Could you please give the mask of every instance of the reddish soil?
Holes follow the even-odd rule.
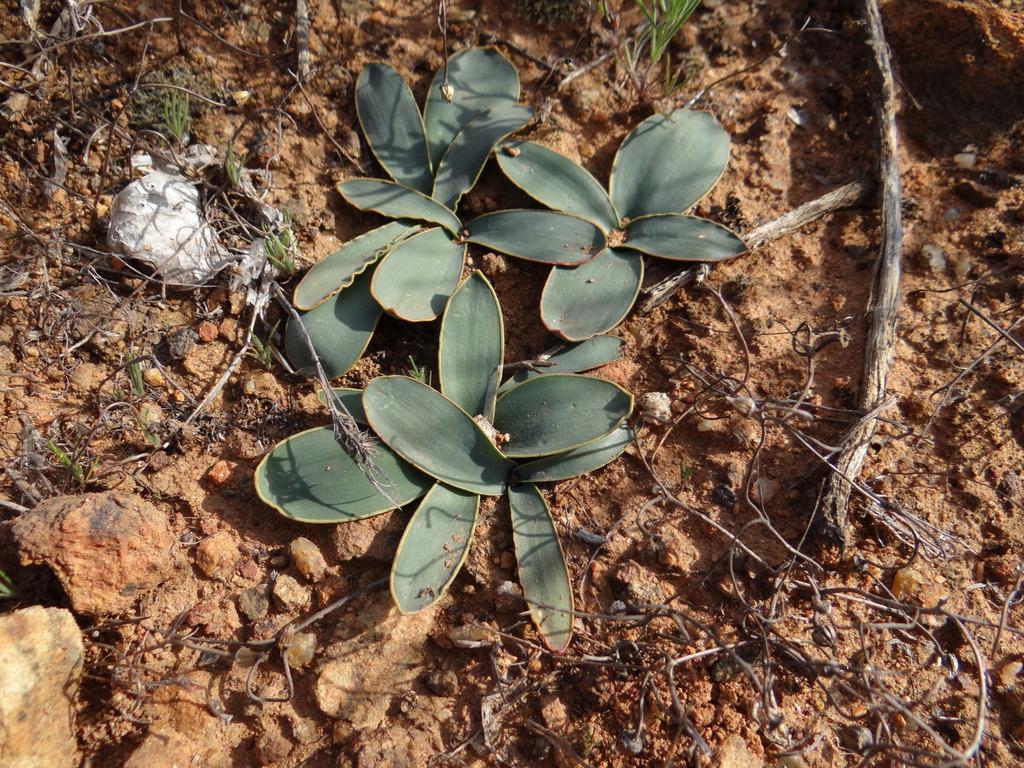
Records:
[[[181,428],[236,355],[252,317],[241,295],[224,287],[168,292],[108,257],[104,226],[111,199],[129,180],[131,151],[157,148],[162,92],[143,83],[179,84],[215,103],[191,99],[190,137],[225,153],[230,142],[271,175],[269,202],[292,213],[305,267],[380,221],[345,205],[333,188],[339,180],[380,174],[358,131],[352,87],[364,62],[386,61],[404,73],[419,101],[444,58],[434,2],[311,3],[311,76],[295,80],[294,4],[183,4],[190,17],[175,21],[175,2],[95,4],[73,43],[46,39],[63,5],[43,4],[34,44],[12,2],[0,23],[0,129],[0,568],[20,591],[0,611],[35,604],[73,608],[86,643],[86,675],[78,695],[78,743],[84,766],[328,766],[575,766],[948,764],[1012,766],[1024,759],[1021,582],[1024,539],[1024,122],[1024,14],[1020,1],[909,0],[882,4],[899,84],[900,167],[905,236],[895,358],[877,431],[850,505],[846,550],[823,552],[809,533],[828,459],[854,424],[881,236],[877,203],[842,210],[712,270],[708,280],[623,323],[624,356],[599,371],[633,393],[668,392],[675,421],[644,426],[636,446],[601,472],[546,488],[576,585],[580,631],[564,655],[550,654],[500,586],[516,579],[507,511],[492,499],[465,569],[437,608],[409,618],[398,615],[385,588],[371,587],[311,626],[318,650],[288,685],[276,651],[252,673],[233,653],[384,577],[408,513],[400,511],[348,526],[311,526],[284,520],[255,497],[252,470],[276,441],[327,420],[309,381],[248,357],[205,411]],[[744,233],[847,182],[876,175],[875,77],[857,3],[706,1],[676,39],[672,54],[693,72],[682,91],[656,105],[641,103],[612,57],[559,88],[570,67],[585,68],[608,51],[595,18],[544,25],[526,18],[517,2],[453,0],[447,4],[451,48],[494,43],[518,66],[523,100],[547,116],[521,134],[567,153],[603,180],[623,136],[654,109],[681,106],[710,85],[695,107],[710,110],[732,137],[731,165],[696,212]],[[165,519],[174,535],[171,576],[108,611],[80,610],[46,564],[22,564],[13,533],[18,518],[52,497],[107,490],[140,495]],[[553,343],[537,319],[544,268],[475,250],[470,258],[494,283],[506,314],[509,361],[533,357]],[[345,385],[433,363],[436,329],[385,321]],[[491,164],[465,205],[470,214],[525,201]],[[310,583],[288,553],[299,536],[311,540],[327,560],[323,576]],[[136,391],[124,366],[131,356],[159,358],[169,376],[150,375]],[[739,386],[762,406],[748,417],[726,399]],[[456,647],[451,633],[486,626],[478,648]],[[650,262],[648,284],[670,274],[669,264]],[[264,339],[282,312],[274,307],[256,333]],[[608,539],[599,546],[573,534],[582,530]]]

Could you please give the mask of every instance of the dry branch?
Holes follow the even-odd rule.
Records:
[[[896,100],[890,52],[885,38],[883,24],[876,0],[864,0],[869,44],[880,80],[880,89],[874,108],[879,134],[879,174],[881,185],[881,243],[876,277],[877,295],[867,339],[859,406],[864,411],[871,412],[885,401],[887,376],[891,367],[895,343],[903,236],[901,209],[901,187],[897,155]],[[826,478],[820,491],[815,514],[815,528],[824,547],[842,551],[846,544],[847,515],[852,486],[850,480],[858,477],[875,430],[876,419],[864,419],[845,437],[843,449],[836,458],[833,471]]]
[[[295,21],[295,35],[298,75],[301,81],[305,81],[309,76],[311,69],[309,43],[310,20],[308,11],[307,0],[296,0]]]

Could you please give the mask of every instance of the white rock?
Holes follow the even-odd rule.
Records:
[[[124,257],[138,260],[152,267],[158,279],[168,285],[178,287],[194,287],[208,283],[234,259],[219,241],[216,231],[203,220],[200,209],[200,197],[197,187],[182,176],[155,169],[145,176],[131,183],[115,196],[111,205],[107,243],[112,252]]]

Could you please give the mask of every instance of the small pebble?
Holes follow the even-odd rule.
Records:
[[[229,480],[233,472],[237,467],[237,463],[226,460],[220,460],[213,465],[207,472],[207,478],[211,484],[217,486],[222,485]]]
[[[965,169],[973,168],[977,162],[977,155],[973,152],[963,152],[955,155],[953,159],[954,163],[959,167]]]
[[[323,578],[328,566],[326,560],[318,547],[310,540],[301,536],[290,543],[290,553],[297,568],[308,581],[317,582]]]
[[[242,592],[238,598],[238,611],[251,621],[257,621],[266,618],[270,608],[268,592],[266,585],[257,585]]]
[[[154,387],[162,387],[166,384],[166,380],[161,370],[157,368],[148,368],[142,372],[143,381],[147,384]]]
[[[270,765],[284,761],[291,751],[293,745],[276,729],[269,729],[257,739],[255,746],[255,756],[260,765]]]
[[[218,330],[217,326],[210,322],[204,321],[199,325],[198,332],[198,337],[201,342],[208,343],[214,340],[217,336]]]
[[[317,741],[321,737],[317,728],[311,721],[297,716],[292,725],[292,733],[296,741],[302,744],[311,744]]]
[[[312,633],[298,633],[293,636],[285,653],[285,657],[289,666],[293,669],[300,668],[309,662],[315,654],[316,648],[316,636]]]
[[[276,603],[284,612],[292,612],[302,610],[310,603],[310,591],[288,574],[278,576],[273,585],[273,595]]]
[[[921,249],[921,254],[933,272],[938,273],[944,271],[947,261],[941,249],[935,245],[930,243],[925,245]]]
[[[488,646],[494,643],[494,636],[485,629],[479,626],[471,624],[466,624],[452,629],[449,633],[448,637],[456,647],[474,649]]]
[[[250,559],[243,562],[238,566],[237,573],[243,580],[254,581],[260,579],[263,574],[258,564],[254,560]]]
[[[667,393],[661,392],[652,392],[642,395],[639,399],[638,405],[642,416],[645,421],[654,422],[665,424],[672,422],[671,398]]]
[[[205,539],[197,546],[195,558],[197,567],[211,579],[225,579],[233,570],[235,564],[240,557],[240,553],[234,536],[226,531],[221,531],[212,535]]]

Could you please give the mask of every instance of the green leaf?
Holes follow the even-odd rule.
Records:
[[[627,423],[623,423],[606,436],[573,450],[521,464],[516,472],[516,477],[520,483],[550,482],[564,480],[586,474],[604,466],[619,456],[634,439],[634,431]]]
[[[445,75],[444,67],[436,73],[429,90],[424,110],[424,124],[432,167],[437,167],[443,155],[455,137],[473,118],[488,109],[511,106],[517,101],[519,93],[519,80],[514,66],[494,48],[473,48],[458,52],[448,59],[447,77],[453,89],[452,103],[445,103],[439,91]]]
[[[381,309],[370,293],[372,273],[364,272],[347,288],[300,316],[329,379],[341,376],[351,368],[367,348],[381,314]],[[313,360],[307,345],[294,319],[288,322],[285,334],[285,350],[293,366],[313,379]]]
[[[575,267],[556,267],[550,272],[541,297],[541,318],[547,328],[563,338],[573,341],[583,340],[608,331],[617,326],[628,314],[640,290],[643,277],[643,259],[638,253],[617,248],[608,248],[588,263]]]
[[[453,212],[425,194],[393,182],[376,179],[355,179],[339,183],[337,187],[340,194],[352,205],[363,210],[370,210],[398,219],[414,219],[438,224],[453,234],[458,234],[461,224]]]
[[[441,325],[439,345],[439,373],[442,394],[469,414],[482,415],[489,421],[493,418],[497,383],[504,357],[504,331],[501,310],[493,288],[481,272],[476,271],[469,276],[452,296],[445,310]]]
[[[297,285],[293,297],[293,304],[300,310],[312,309],[352,283],[356,276],[373,264],[389,249],[390,245],[412,229],[407,222],[394,221],[372,230],[346,243],[313,266]]]
[[[466,558],[476,522],[480,497],[476,494],[449,488],[438,482],[423,498],[403,534],[391,570],[390,581],[391,593],[398,608],[404,614],[412,614],[428,608],[438,600],[454,579]]]
[[[506,490],[508,477],[517,465],[498,451],[475,421],[456,405],[426,385],[407,377],[387,376],[372,380],[364,389],[363,402],[370,424],[379,437],[393,450],[422,471],[451,486],[482,495],[500,495]]]
[[[371,150],[381,165],[394,180],[410,188],[429,194],[432,184],[432,166],[429,159],[422,118],[411,91],[396,70],[387,64],[371,63],[364,66],[356,84],[356,103],[358,116]]]
[[[432,198],[454,211],[460,199],[476,182],[495,144],[513,132],[523,127],[533,117],[533,109],[524,105],[492,109],[477,116],[456,135],[441,160],[435,176]]]
[[[386,488],[388,498],[381,494],[366,477],[363,467],[356,465],[336,443],[331,427],[318,427],[292,436],[275,446],[257,467],[254,479],[256,491],[261,500],[277,509],[282,515],[301,522],[320,523],[348,522],[373,516],[405,504],[422,495],[434,481],[393,454],[386,446],[379,445],[375,463],[380,470],[379,481]]]
[[[606,245],[605,236],[597,226],[581,218],[553,211],[533,210],[508,210],[482,215],[468,224],[464,232],[465,240],[520,258],[557,265],[578,265],[593,259]]]
[[[334,387],[332,390],[335,401],[345,408],[350,416],[360,424],[368,425],[362,403],[362,389]],[[318,401],[325,407],[327,406],[326,394],[322,389],[318,389],[317,394]]]
[[[520,579],[532,618],[546,645],[555,652],[564,651],[571,640],[573,628],[573,593],[565,560],[551,513],[543,496],[533,484],[523,483],[509,488],[508,495],[511,510],[513,537]]]
[[[524,368],[520,369],[502,385],[499,391],[503,392],[520,383],[537,376],[554,373],[576,373],[590,370],[614,361],[618,358],[623,342],[619,337],[608,335],[599,335],[579,343],[569,343],[546,357],[545,362],[549,364],[536,370]]]
[[[747,251],[746,245],[730,230],[706,219],[678,214],[662,214],[637,218],[628,223],[626,230],[627,234],[623,247],[634,249],[653,256],[680,261],[719,261],[735,257]]]
[[[632,396],[616,384],[603,379],[571,374],[550,374],[531,379],[509,390],[498,399],[493,424],[498,431],[510,435],[502,449],[506,456],[517,458],[546,456],[574,449],[607,435],[629,415],[633,408]]]
[[[465,247],[452,241],[443,229],[433,228],[405,240],[384,257],[374,273],[372,285],[373,296],[388,313],[401,319],[417,322],[434,320],[441,314],[461,276]]]
[[[626,137],[613,162],[610,184],[611,199],[622,220],[660,213],[684,213],[708,192],[724,171],[729,155],[729,137],[710,114],[679,109],[667,115],[655,115],[645,120]]]
[[[619,219],[606,191],[594,177],[583,168],[558,152],[536,143],[521,141],[508,141],[495,153],[501,169],[512,182],[537,201],[555,210],[578,216],[596,224],[607,234],[618,227]]]

